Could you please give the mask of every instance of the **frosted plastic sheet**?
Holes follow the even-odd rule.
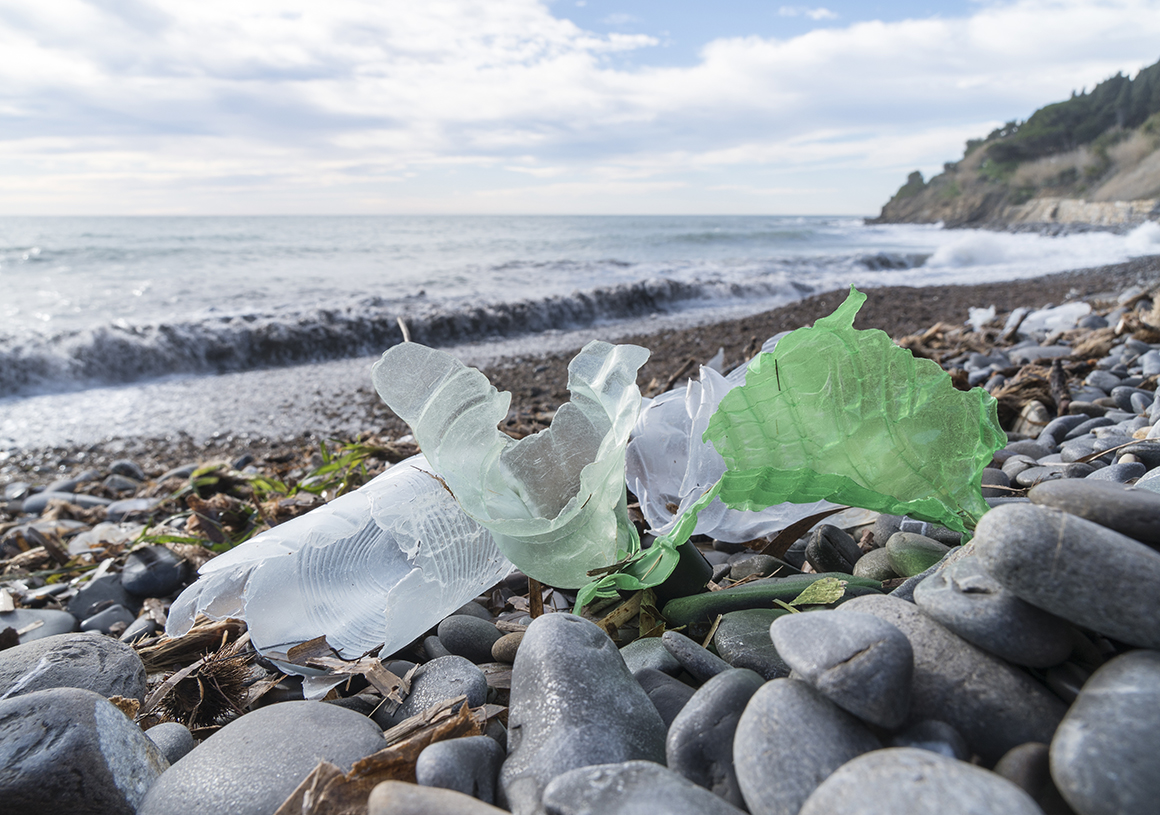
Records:
[[[290,647],[323,635],[343,658],[353,659],[382,644],[384,655],[399,649],[504,577],[512,569],[487,530],[467,516],[420,455],[396,464],[363,487],[266,532],[203,565],[199,579],[180,594],[170,611],[165,632],[176,637],[188,631],[199,612],[213,619],[238,618],[246,621],[252,642],[259,652],[285,653]]]
[[[445,353],[410,341],[388,349],[373,370],[374,385],[388,406],[410,426],[418,444],[469,515],[491,530],[498,547],[525,573],[546,584],[562,588],[578,588],[588,582],[587,571],[614,563],[621,552],[634,553],[640,544],[627,515],[624,473],[626,444],[642,401],[635,380],[639,367],[648,359],[648,350],[636,346],[591,342],[569,363],[570,402],[559,407],[550,428],[516,442],[496,428],[507,415],[511,396],[497,391],[483,374]]]
[[[711,443],[702,439],[710,419],[727,392],[745,383],[746,364],[724,376],[708,365],[701,367],[699,381],[692,381],[655,398],[642,411],[627,448],[627,484],[640,503],[642,513],[655,536],[668,534],[682,515],[721,478],[726,469],[725,460]],[[805,504],[778,504],[756,512],[729,508],[718,498],[699,513],[693,534],[707,535],[727,542],[743,542],[771,535],[802,519],[836,507],[826,500]],[[784,332],[766,341],[760,353],[772,352]]]

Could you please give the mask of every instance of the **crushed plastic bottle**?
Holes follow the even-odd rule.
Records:
[[[481,372],[466,366],[448,353],[408,341],[387,350],[372,371],[375,387],[388,406],[409,425],[420,446],[468,515],[490,530],[501,551],[526,574],[546,584],[569,590],[589,583],[588,571],[613,564],[620,556],[638,551],[639,538],[627,515],[625,475],[626,445],[642,400],[635,381],[637,372],[650,355],[645,348],[594,341],[586,345],[568,366],[571,401],[559,407],[549,428],[517,441],[497,430],[507,413],[512,395],[498,392]]]
[[[700,367],[700,379],[675,388],[655,398],[642,410],[628,445],[626,470],[628,486],[637,497],[651,533],[659,537],[670,532],[680,517],[720,479],[726,468],[725,460],[711,443],[703,440],[703,435],[726,393],[744,384],[748,367],[747,363],[724,375],[708,365]],[[756,512],[729,508],[718,498],[700,513],[693,534],[706,535],[728,542],[743,542],[771,535],[799,520],[833,509],[836,505],[823,501],[806,504],[780,504]],[[789,332],[784,332],[765,341],[760,353],[772,352],[779,340]]]
[[[311,671],[279,660],[291,647],[323,635],[341,657],[352,660],[381,645],[385,655],[399,649],[501,579],[512,569],[487,530],[466,515],[421,454],[400,462],[359,489],[269,530],[203,565],[198,580],[181,593],[170,609],[165,632],[173,638],[189,631],[199,612],[214,620],[232,618],[245,620],[254,647],[289,672],[310,676]]]

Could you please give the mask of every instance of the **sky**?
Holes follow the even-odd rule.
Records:
[[[0,0],[0,215],[507,213],[514,214],[875,214],[914,168],[929,176],[962,155],[964,142],[1122,71],[1129,76],[1160,59],[1160,0],[951,0],[790,5],[752,0],[423,0]]]

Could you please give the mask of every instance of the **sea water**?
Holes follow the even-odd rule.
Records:
[[[0,217],[0,447],[81,442],[122,434],[208,433],[219,424],[242,421],[245,408],[224,397],[259,388],[272,389],[281,401],[263,398],[251,423],[284,424],[285,411],[310,411],[293,383],[332,371],[360,377],[367,360],[402,339],[402,322],[414,339],[434,346],[468,348],[476,355],[515,344],[542,349],[563,333],[697,322],[763,311],[820,291],[848,286],[927,285],[1007,280],[1110,263],[1160,251],[1160,229],[1153,223],[1126,235],[1098,232],[1049,237],[906,225],[870,225],[849,217],[717,216],[363,216],[355,217]],[[316,394],[330,402],[341,399],[340,389]],[[177,399],[183,410],[163,413]]]

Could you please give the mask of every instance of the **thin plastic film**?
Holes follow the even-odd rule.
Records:
[[[382,644],[384,655],[399,649],[504,577],[512,568],[487,531],[464,513],[421,455],[396,464],[363,487],[266,532],[203,565],[199,579],[178,596],[169,613],[166,630],[171,637],[187,633],[199,612],[213,619],[244,618],[254,646],[263,654],[284,654],[293,646],[323,635],[343,658],[353,659]]]
[[[672,530],[677,521],[726,472],[725,460],[711,443],[702,439],[710,419],[727,392],[744,384],[747,367],[743,365],[724,376],[710,365],[701,367],[699,381],[690,381],[653,399],[643,408],[628,445],[626,474],[629,488],[639,500],[642,513],[655,536],[665,535]],[[833,508],[834,504],[824,501],[805,504],[783,503],[757,511],[730,509],[718,498],[699,513],[693,534],[706,535],[728,542],[744,542],[771,535],[800,520]],[[784,333],[766,341],[760,352],[771,353]]]
[[[390,408],[409,424],[420,447],[468,514],[491,531],[498,546],[523,572],[544,583],[561,588],[577,588],[589,582],[587,571],[614,563],[620,554],[636,552],[640,542],[626,514],[625,448],[642,400],[634,380],[649,351],[636,346],[591,342],[570,362],[568,386],[573,398],[558,409],[550,428],[516,442],[496,428],[507,415],[511,394],[498,392],[483,374],[443,352],[410,342],[391,347],[373,368],[375,388]]]

